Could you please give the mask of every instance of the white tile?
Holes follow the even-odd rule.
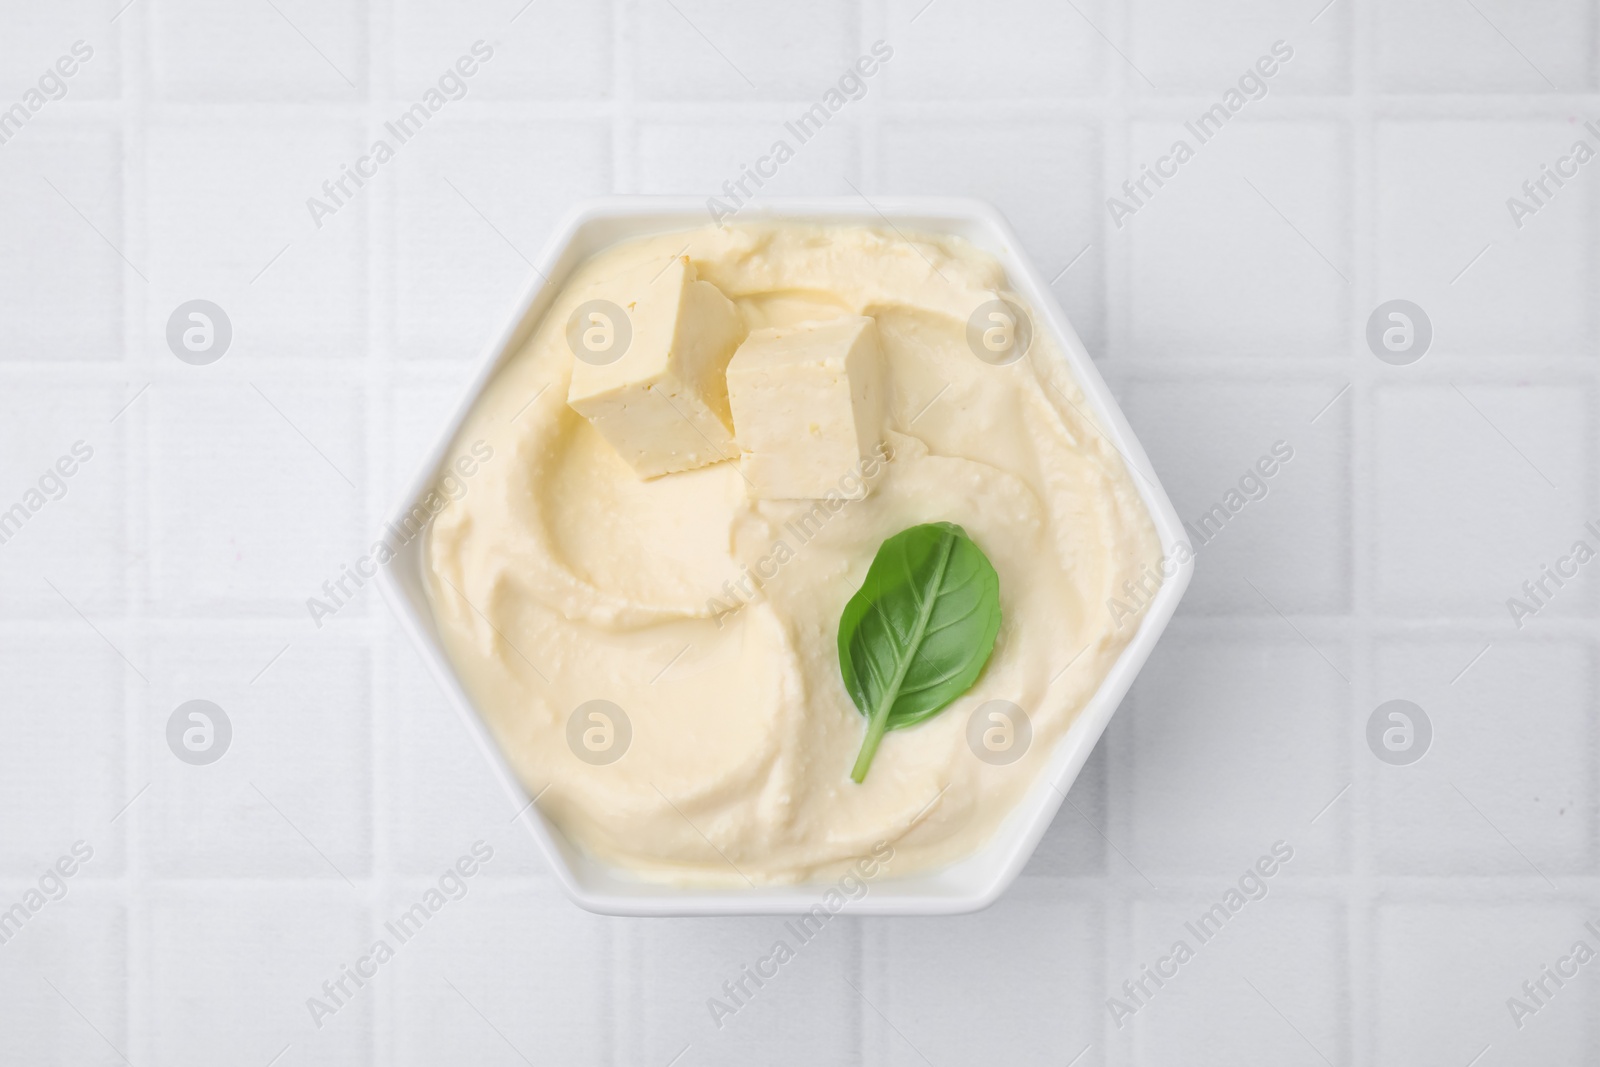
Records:
[[[485,51],[491,54],[467,80],[467,97],[474,99],[560,99],[608,96],[612,79],[612,8],[603,4],[554,5],[519,1],[513,6],[481,0],[439,6],[411,0],[395,6],[395,67],[391,95],[397,99],[417,99],[465,55],[475,60]],[[471,52],[476,43],[483,42],[478,54]],[[443,91],[454,90],[448,79]]]
[[[1464,380],[1441,386],[1379,388],[1376,399],[1375,535],[1371,545],[1375,602],[1389,614],[1426,618],[1444,612],[1481,621],[1499,633],[1513,634],[1517,629],[1505,602],[1584,537],[1598,550],[1600,541],[1583,529],[1592,518],[1592,452],[1573,445],[1592,434],[1592,389],[1556,386],[1479,384]],[[1551,615],[1593,611],[1595,580],[1580,573],[1578,585],[1551,599]]]
[[[1507,200],[1526,197],[1521,185],[1541,176],[1541,165],[1557,166],[1579,138],[1600,149],[1600,138],[1563,119],[1526,119],[1518,121],[1389,121],[1376,130],[1377,275],[1380,300],[1407,299],[1421,306],[1433,323],[1434,340],[1428,361],[1457,352],[1519,355],[1587,352],[1592,335],[1592,287],[1589,249],[1593,246],[1593,184],[1581,176],[1558,189],[1547,179],[1546,188],[1555,192],[1533,216],[1514,217]]]
[[[260,366],[288,356],[327,362],[365,355],[367,211],[374,183],[394,181],[394,168],[406,165],[400,154],[359,190],[346,180],[353,193],[332,215],[313,218],[308,199],[329,203],[323,183],[341,177],[341,166],[354,165],[372,143],[360,124],[308,117],[298,121],[187,120],[153,124],[148,133],[147,160],[150,188],[150,292],[145,329],[149,358],[164,368],[173,364],[165,342],[168,319],[180,303],[201,297],[220,305],[232,323],[232,345],[222,358],[232,365]]]
[[[639,127],[638,164],[638,192],[662,194],[672,193],[717,197],[731,206],[737,206],[723,185],[739,181],[746,167],[769,166],[760,162],[780,139],[795,152],[760,189],[747,182],[744,189],[754,191],[757,204],[765,196],[803,195],[854,195],[846,181],[858,172],[857,133],[847,112],[842,112],[803,143],[787,126],[799,113],[794,109],[774,109],[766,120],[721,121],[714,124],[689,124],[674,122],[642,122]]]
[[[399,501],[400,495],[419,474],[426,455],[441,435],[464,387],[463,375],[460,371],[444,376],[429,375],[424,379],[407,379],[407,384],[395,387],[392,400],[391,438],[385,451],[386,464],[384,490],[381,497],[386,508]]]
[[[0,849],[0,873],[32,878],[82,839],[96,852],[84,869],[95,877],[119,873],[123,860],[123,829],[110,822],[131,794],[124,773],[125,680],[139,681],[110,646],[63,603],[58,611],[69,638],[35,635],[10,637],[0,648],[0,692],[5,692],[7,744],[0,746],[0,807],[10,813]],[[119,628],[102,627],[127,648],[133,648]]]
[[[114,127],[65,115],[41,110],[22,131],[0,147],[0,196],[12,207],[0,216],[0,360],[115,360],[121,355],[124,289],[144,289],[151,268],[129,241],[123,213],[121,138]]]
[[[1430,747],[1420,762],[1398,767],[1377,765],[1371,829],[1375,857],[1382,871],[1440,877],[1492,874],[1519,875],[1538,881],[1594,870],[1595,737],[1587,711],[1596,700],[1593,650],[1584,643],[1499,639],[1475,662],[1486,641],[1391,639],[1375,646],[1375,702],[1406,698],[1423,708],[1433,729]],[[1357,723],[1362,728],[1373,709],[1361,708]]]
[[[65,896],[46,904],[21,933],[0,947],[0,998],[6,1005],[5,1047],[16,1062],[43,1065],[91,1065],[101,1067],[126,1063],[129,1050],[129,1020],[127,1014],[127,919],[124,909],[101,894],[92,895],[74,879],[65,882]],[[9,907],[16,897],[8,887],[2,907]]]
[[[518,1057],[573,1063],[604,1063],[615,1042],[614,1028],[606,1023],[614,970],[608,947],[616,921],[586,914],[564,899],[554,887],[496,886],[485,881],[500,858],[499,850],[474,878],[461,880],[465,893],[445,904],[420,932],[396,949],[394,985],[396,1063],[421,1065],[460,1060],[487,1064],[520,1062]],[[395,919],[438,882],[408,882],[393,895],[385,920]],[[449,851],[440,855],[440,871],[458,857]],[[448,880],[444,892],[462,893],[455,880]],[[581,1005],[584,1010],[561,1010],[557,1005]],[[660,1058],[665,1064],[675,1049]]]
[[[705,99],[744,100],[786,98],[817,101],[854,62],[859,54],[854,11],[849,3],[833,0],[802,6],[753,9],[734,0],[675,0],[671,4],[641,3],[635,10],[637,39],[645,45],[636,52],[635,86],[638,97],[648,100]]]
[[[367,543],[361,508],[364,404],[359,392],[322,383],[299,386],[268,380],[253,383],[236,381],[200,386],[154,386],[143,401],[151,426],[151,597],[163,607],[227,614],[251,604],[308,621],[306,601]]]
[[[123,577],[126,571],[124,502],[128,495],[125,432],[110,420],[133,392],[111,387],[33,385],[8,389],[0,400],[0,511],[0,594],[10,616],[52,616],[65,606],[49,583],[55,583],[79,610],[100,618],[124,604]]]
[[[895,53],[885,68],[890,94],[896,99],[937,100],[1050,99],[1062,96],[1088,96],[1101,92],[1104,68],[1122,69],[1126,63],[1112,48],[1126,52],[1126,42],[1113,46],[1101,34],[1117,40],[1110,11],[1098,0],[1061,6],[1044,0],[1008,0],[980,5],[922,0],[894,0],[888,6],[889,42]]]
[[[1125,410],[1200,554],[1195,576],[1180,608],[1185,613],[1217,614],[1336,613],[1348,610],[1350,599],[1350,393],[1328,406],[1346,384],[1334,379],[1306,383],[1266,385],[1255,381],[1189,379],[1134,382],[1124,389]]]
[[[1139,204],[1119,189],[1111,192],[1136,212],[1111,231],[1107,240],[1131,242],[1130,337],[1134,355],[1179,360],[1191,355],[1264,356],[1282,359],[1332,354],[1343,350],[1352,276],[1346,134],[1338,123],[1306,120],[1287,122],[1231,118],[1203,143],[1180,122],[1136,123],[1132,128],[1127,182],[1142,177],[1144,165],[1177,172],[1158,188],[1148,179]],[[1183,164],[1164,163],[1180,138],[1195,154]]]
[[[1370,996],[1376,1024],[1370,1038],[1372,1063],[1467,1062],[1489,1045],[1507,1062],[1582,1063],[1596,1039],[1592,1020],[1599,1017],[1591,976],[1584,974],[1564,987],[1518,1029],[1506,1004],[1509,997],[1523,997],[1522,983],[1540,976],[1541,967],[1553,965],[1581,939],[1595,952],[1597,940],[1583,929],[1587,910],[1575,901],[1544,904],[1499,902],[1491,899],[1469,902],[1394,899],[1380,902],[1372,917],[1374,980]]]
[[[1394,0],[1374,7],[1377,70],[1381,87],[1390,92],[1515,93],[1581,92],[1592,86],[1590,43],[1595,31],[1593,8],[1582,0],[1476,0],[1470,5],[1452,3],[1447,0]]]
[[[1099,829],[1107,825],[1108,813],[1106,790],[1107,758],[1107,742],[1103,736],[1066,795],[1068,803],[1064,802],[1034,852],[1023,872],[1024,878],[1055,876],[1090,877],[1105,874],[1107,865],[1106,847]]]
[[[871,1003],[862,1006],[868,1061],[907,1065],[931,1062],[983,1062],[996,1048],[1004,1048],[1007,1062],[1022,1064],[1061,1064],[1100,1039],[1104,1017],[1102,964],[1104,923],[1096,903],[1067,898],[1046,880],[1017,885],[997,905],[978,914],[948,918],[884,920],[872,934],[863,992]],[[1093,1052],[1078,1064],[1101,1063]]]
[[[370,1061],[374,988],[359,989],[316,1027],[308,999],[326,997],[321,988],[359,960],[373,944],[372,921],[357,896],[341,884],[311,889],[291,885],[228,893],[224,904],[215,889],[170,884],[148,890],[149,936],[148,988],[159,993],[149,997],[146,1022],[152,1061],[177,1065],[208,1065],[224,1062],[266,1063],[283,1052],[279,1065],[342,1064],[354,1067]]]
[[[1105,242],[1100,139],[1092,125],[1054,121],[1041,124],[937,121],[888,122],[880,132],[882,187],[895,193],[972,196],[996,205],[1016,228],[1025,249],[1059,294],[1075,329],[1097,356],[1103,343]]]
[[[405,357],[477,359],[506,324],[520,295],[535,277],[533,264],[549,238],[552,225],[574,200],[610,191],[610,132],[604,124],[560,122],[483,122],[445,115],[437,129],[428,129],[401,149],[410,155],[399,162],[396,227],[396,346]],[[551,157],[563,160],[559,168],[545,165]]]
[[[365,97],[367,73],[367,6],[357,0],[316,3],[309,0],[274,0],[269,4],[225,8],[199,0],[164,0],[142,15],[148,20],[150,77],[158,94],[166,98],[228,101],[271,100],[361,102]]]
[[[626,943],[626,963],[618,963],[627,976],[626,1041],[619,1043],[617,1059],[623,1062],[667,1062],[692,1043],[696,1062],[729,1065],[785,1059],[795,1062],[849,1062],[860,1041],[859,1011],[868,1011],[847,982],[859,941],[859,921],[842,911],[803,940],[787,929],[791,919],[775,916],[730,919],[621,921],[614,926]],[[747,999],[736,1005],[722,987],[773,956],[781,940],[793,955],[786,963],[763,965],[777,973],[758,988],[746,979]],[[708,1002],[715,998],[731,1008],[734,1014],[715,1016]]]
[[[51,101],[40,108],[41,112],[52,110],[62,102],[115,98],[121,91],[121,36],[118,28],[108,22],[125,0],[69,0],[28,9],[27,18],[9,17],[0,48],[0,98],[8,107],[31,89]]]
[[[1236,641],[1196,638],[1169,632],[1135,684],[1132,701],[1111,724],[1113,750],[1126,762],[1116,770],[1126,786],[1112,792],[1127,807],[1127,837],[1119,846],[1143,875],[1160,886],[1163,877],[1201,873],[1231,875],[1280,838],[1292,847],[1311,832],[1307,823],[1350,781],[1346,721],[1350,690],[1331,665],[1284,626],[1284,636]],[[1287,878],[1342,869],[1344,849],[1336,844],[1323,850],[1302,849],[1283,872]],[[1319,651],[1349,674],[1348,651],[1341,643],[1325,642]],[[1342,822],[1348,807],[1336,806],[1320,820]]]
[[[1120,1027],[1113,1023],[1112,1047],[1129,1046],[1136,1064],[1234,1065],[1242,1061],[1313,1067],[1317,1064],[1348,1062],[1345,1046],[1348,1004],[1343,906],[1336,902],[1285,899],[1274,878],[1250,878],[1243,861],[1238,880],[1219,881],[1211,893],[1189,894],[1136,904],[1133,956],[1115,973],[1109,994],[1134,1013],[1116,1012]],[[1213,909],[1232,889],[1247,901],[1218,929]],[[1123,982],[1143,981],[1136,1002],[1121,987]],[[1165,979],[1147,977],[1144,967],[1176,973]],[[1185,962],[1176,962],[1180,940],[1193,955]],[[1197,922],[1208,914],[1214,916],[1202,930]]]
[[[152,785],[134,813],[145,830],[149,866],[164,877],[299,877],[325,880],[342,892],[371,869],[372,805],[371,663],[367,654],[330,630],[309,634],[309,626],[284,650],[282,632],[175,628],[158,636],[151,658],[152,685],[143,707],[145,762]],[[178,706],[200,698],[221,707],[231,727],[230,745],[219,760],[199,767],[180,761],[167,745],[168,722]]]
[[[1342,92],[1348,88],[1349,36],[1353,6],[1339,3],[1318,14],[1313,24],[1285,17],[1284,7],[1269,0],[1230,2],[1211,0],[1181,4],[1146,0],[1131,6],[1132,59],[1157,87],[1156,91],[1136,76],[1129,83],[1136,91],[1147,94],[1186,91],[1218,97],[1233,87],[1250,96]]]

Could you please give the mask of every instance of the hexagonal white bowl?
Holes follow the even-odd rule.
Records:
[[[581,907],[604,915],[667,916],[800,913],[817,904],[830,883],[748,889],[683,888],[642,881],[581,851],[532,804],[455,675],[436,630],[424,585],[423,537],[413,538],[378,575],[382,593],[472,734],[567,893]],[[1192,555],[1162,587],[1147,609],[1138,631],[1057,746],[1044,773],[980,851],[945,867],[898,878],[887,872],[870,882],[868,893],[843,909],[852,914],[907,915],[953,914],[978,910],[995,901],[1020,872],[1173,613],[1193,574]],[[996,257],[1039,320],[1034,327],[1054,333],[1099,425],[1130,465],[1165,552],[1188,540],[1140,445],[1081,342],[1007,222],[988,204],[962,198],[884,198],[870,205],[859,199],[770,199],[740,211],[740,220],[773,219],[864,224],[890,222],[900,230],[955,234]],[[446,426],[390,519],[399,521],[437,480],[444,456],[477,397],[504,361],[519,351],[572,271],[595,252],[629,238],[699,226],[711,222],[705,202],[694,199],[638,196],[588,199],[566,213],[537,261],[538,272],[486,354]]]

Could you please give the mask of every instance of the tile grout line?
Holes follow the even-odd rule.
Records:
[[[362,321],[358,330],[366,348],[350,388],[358,386],[362,424],[359,479],[355,511],[359,535],[377,529],[384,505],[383,488],[389,471],[382,446],[393,404],[388,362],[394,357],[389,335],[393,318],[375,309],[394,306],[392,287],[393,227],[384,223],[393,220],[398,172],[393,181],[375,182],[351,220],[362,228],[364,252],[360,268]],[[381,622],[372,611],[376,590],[369,590],[361,609],[360,626],[347,647],[365,654],[362,688],[367,696],[366,750],[367,876],[350,879],[357,885],[359,920],[369,938],[379,938],[382,904],[393,897],[393,862],[388,847],[391,825],[389,799],[389,731],[381,729],[383,703],[394,696],[385,668],[388,657]],[[382,101],[394,95],[395,71],[394,5],[383,0],[369,0],[364,6],[364,52],[358,102],[345,132],[356,128],[358,145],[382,127]],[[367,1017],[367,1045],[374,1062],[393,1062],[398,982],[387,982],[375,990]],[[300,241],[298,255],[319,255],[313,239]]]
[[[1346,474],[1351,505],[1347,562],[1350,576],[1350,609],[1355,632],[1350,647],[1353,677],[1347,698],[1351,781],[1355,782],[1341,826],[1347,866],[1354,888],[1343,900],[1346,991],[1340,1028],[1344,1055],[1353,1063],[1367,1062],[1366,1050],[1355,1048],[1358,1035],[1369,1035],[1376,1021],[1373,998],[1378,987],[1371,977],[1378,955],[1372,942],[1374,889],[1371,877],[1371,798],[1377,774],[1364,737],[1362,708],[1371,701],[1373,680],[1371,583],[1375,573],[1370,547],[1373,522],[1374,384],[1377,378],[1375,358],[1363,359],[1353,335],[1348,347],[1358,355],[1347,411],[1348,463]],[[1352,334],[1364,329],[1365,318],[1360,309],[1376,307],[1379,251],[1377,124],[1374,119],[1372,85],[1377,12],[1370,0],[1348,0],[1350,88],[1357,106],[1350,138],[1352,157],[1349,192],[1356,240],[1352,262],[1353,284],[1349,328]]]
[[[148,126],[146,122],[148,66],[145,44],[146,23],[144,12],[130,12],[114,24],[120,60],[118,115],[124,219],[122,236],[150,268]],[[127,946],[124,962],[125,1047],[140,1063],[153,1060],[156,1039],[151,1027],[152,917],[148,890],[147,809],[128,813],[120,828],[131,891],[124,902]],[[124,618],[130,632],[144,633],[151,586],[151,490],[153,471],[149,409],[151,396],[119,418],[118,429],[130,471],[123,487],[124,529],[123,562],[133,555],[142,562],[137,568],[124,566]],[[148,362],[142,342],[142,324],[151,312],[150,284],[142,292],[128,294],[125,277],[122,368],[132,384]],[[136,693],[126,679],[128,733],[123,760],[132,781],[137,781],[150,750],[143,724],[152,710],[152,688]],[[144,486],[135,500],[129,488],[135,484]],[[136,230],[137,240],[129,242],[130,230]],[[150,646],[143,638],[134,644]]]

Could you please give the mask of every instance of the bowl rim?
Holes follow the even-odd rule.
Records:
[[[1038,777],[1005,820],[1027,820],[976,890],[939,892],[897,890],[892,878],[838,909],[853,915],[932,915],[970,913],[996,902],[1019,875],[1172,616],[1192,577],[1196,560],[1184,527],[1132,428],[1044,278],[1000,211],[984,201],[961,196],[768,197],[739,208],[737,222],[776,220],[889,224],[941,219],[986,228],[996,241],[988,250],[1004,265],[1009,283],[1060,342],[1061,352],[1101,431],[1124,459],[1154,526],[1164,557],[1176,565],[1144,610],[1137,629],[1091,697],[1078,712]],[[597,915],[672,917],[804,913],[819,903],[829,884],[813,883],[759,889],[683,887],[649,884],[635,894],[598,890],[580,881],[566,852],[575,849],[531,801],[459,681],[431,627],[431,609],[401,581],[398,563],[409,557],[404,551],[377,571],[379,591],[519,811],[512,819],[527,828],[568,898]],[[689,196],[611,195],[576,201],[556,222],[503,326],[479,358],[450,415],[386,519],[385,534],[404,519],[437,481],[451,446],[485,386],[522,345],[567,280],[560,261],[586,226],[609,221],[638,227],[619,240],[699,226],[712,221],[708,202]],[[996,843],[993,839],[972,856],[920,874],[926,879],[979,856]],[[917,232],[939,232],[937,228],[919,224]],[[419,546],[426,539],[419,533],[409,540]]]

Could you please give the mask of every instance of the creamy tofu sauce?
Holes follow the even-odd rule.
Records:
[[[1135,632],[1138,619],[1114,620],[1106,605],[1161,557],[1151,520],[1122,460],[1097,428],[1053,338],[1041,326],[1023,359],[996,367],[968,346],[968,317],[998,293],[1019,304],[996,261],[960,240],[852,226],[753,223],[651,237],[607,249],[576,270],[525,345],[490,381],[459,434],[458,443],[486,440],[495,456],[432,525],[425,556],[433,612],[451,661],[507,759],[543,813],[584,850],[651,881],[736,886],[828,879],[882,842],[892,846],[894,875],[946,863],[977,850],[1035,782],[1054,747]],[[883,442],[867,463],[865,499],[779,500],[753,498],[733,451],[726,462],[643,479],[567,400],[574,360],[565,329],[570,315],[604,283],[649,263],[669,264],[685,247],[695,274],[734,302],[748,331],[845,316],[873,316],[883,356]],[[972,689],[926,723],[887,734],[863,784],[848,777],[867,724],[843,687],[835,643],[839,617],[884,540],[911,525],[942,520],[961,524],[998,571],[1003,622],[992,658]],[[1024,709],[1033,737],[1021,759],[1000,766],[977,757],[967,739],[972,710],[995,699]]]

